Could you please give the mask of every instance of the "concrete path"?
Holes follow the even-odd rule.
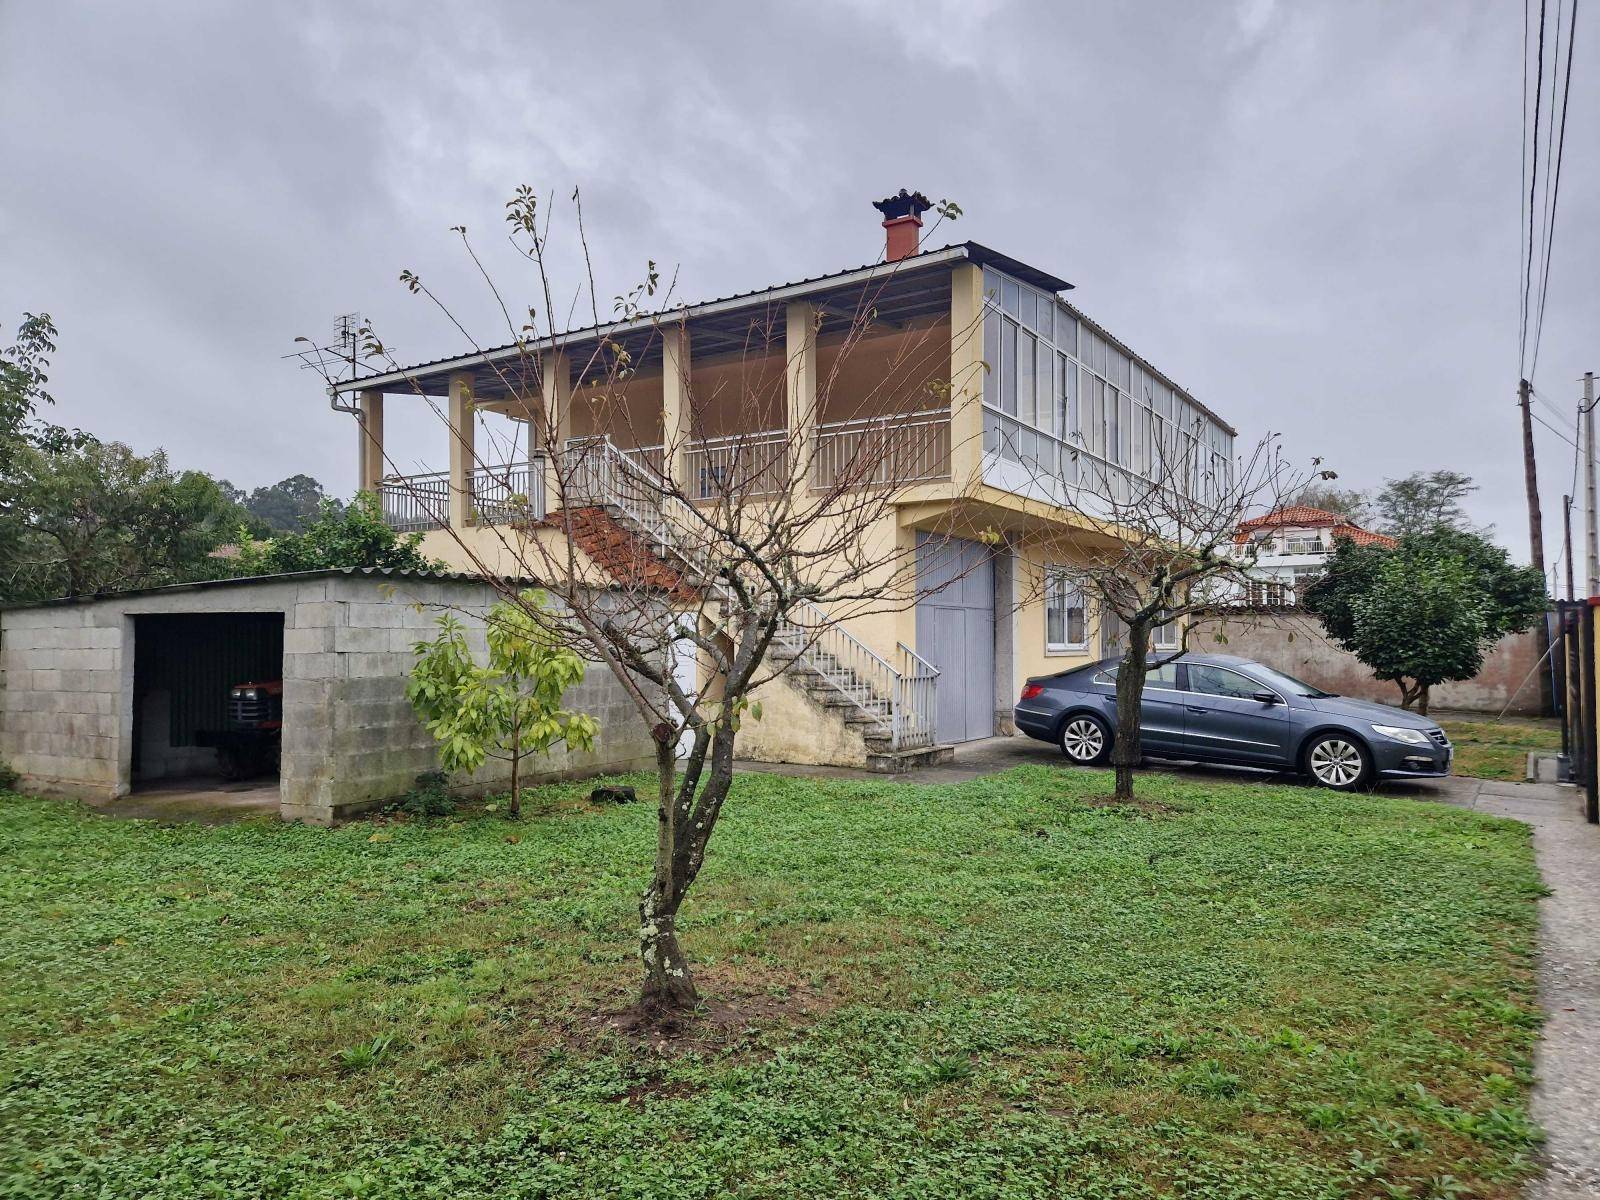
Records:
[[[131,795],[111,801],[92,803],[91,807],[104,815],[116,818],[198,822],[208,824],[220,824],[256,816],[278,816],[280,801],[279,784],[276,778],[229,783],[210,778],[167,781],[135,790]]]
[[[1536,1083],[1532,1100],[1533,1117],[1547,1130],[1548,1174],[1529,1188],[1529,1200],[1591,1200],[1600,1195],[1600,826],[1587,825],[1580,812],[1580,792],[1559,785],[1456,780],[1446,801],[1531,824],[1539,869],[1552,894],[1540,902],[1539,992],[1546,1019],[1535,1061]]]
[[[1510,783],[1457,778],[1385,782],[1382,793],[1451,804],[1531,824],[1538,867],[1552,894],[1540,902],[1539,994],[1546,1021],[1536,1053],[1532,1114],[1547,1132],[1548,1172],[1528,1188],[1528,1200],[1600,1200],[1600,828],[1584,822],[1577,790],[1553,784]],[[862,778],[923,784],[961,782],[1025,763],[1062,762],[1054,747],[1022,737],[998,737],[960,745],[952,762],[891,777],[854,769],[740,763],[741,769],[814,777]],[[1301,781],[1256,771],[1185,764],[1159,764],[1149,769],[1200,778],[1256,783]]]

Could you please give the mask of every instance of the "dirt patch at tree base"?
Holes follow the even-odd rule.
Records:
[[[665,1010],[636,1002],[624,1007],[602,1010],[574,1020],[565,1031],[565,1040],[574,1048],[585,1049],[611,1038],[619,1039],[646,1053],[672,1058],[690,1054],[720,1055],[762,1049],[772,1032],[805,1028],[833,1007],[833,1000],[820,990],[801,983],[783,985],[767,979],[758,987],[719,968],[707,968],[694,972],[701,1003],[691,1010]]]
[[[1153,818],[1177,816],[1189,812],[1188,808],[1135,797],[1129,801],[1119,800],[1110,795],[1082,797],[1076,802],[1087,808],[1109,811],[1129,818],[1141,816]]]

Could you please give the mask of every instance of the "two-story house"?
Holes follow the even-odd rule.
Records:
[[[897,472],[895,502],[876,534],[933,574],[961,562],[959,586],[935,590],[908,608],[838,618],[853,655],[883,665],[875,689],[901,695],[898,672],[906,661],[931,663],[939,675],[937,713],[927,714],[931,737],[947,745],[1004,732],[1022,679],[1099,658],[1114,632],[1063,573],[1090,537],[1107,535],[1074,501],[1075,486],[1092,473],[1127,482],[1156,471],[1157,446],[1186,445],[1198,467],[1183,484],[1198,494],[1220,486],[1232,470],[1235,429],[1062,296],[1073,286],[1058,276],[972,241],[922,250],[918,237],[925,200],[904,195],[881,203],[888,247],[877,263],[648,315],[568,331],[532,347],[545,356],[539,381],[513,389],[496,365],[516,361],[529,347],[508,346],[390,371],[338,386],[336,399],[359,413],[360,485],[379,494],[395,528],[425,531],[424,551],[467,570],[463,541],[484,564],[504,557],[503,500],[508,491],[530,496],[537,516],[562,505],[547,467],[551,455],[600,439],[634,465],[671,476],[685,495],[727,470],[760,470],[729,461],[730,447],[794,444],[799,433],[813,449],[809,478],[790,486],[832,487],[864,445],[899,448],[879,461]],[[838,723],[839,706],[791,699],[785,720],[753,723],[741,735],[743,753],[775,760],[869,761],[891,736],[888,704]],[[384,406],[426,402],[448,415],[438,446],[449,470],[398,479],[385,473]],[[562,445],[540,445],[530,421],[525,458],[484,467],[477,421],[486,411],[515,419],[534,411],[556,414]],[[601,338],[630,351],[636,366],[623,401],[598,394],[577,368]],[[733,402],[760,389],[771,403]],[[866,324],[831,317],[870,310]],[[829,726],[820,737],[795,715]],[[597,498],[624,511],[623,497]]]
[[[1261,608],[1283,608],[1296,606],[1304,589],[1320,575],[1339,538],[1348,538],[1360,545],[1395,546],[1395,539],[1363,528],[1341,514],[1305,505],[1289,505],[1242,523],[1235,538],[1237,546],[1253,548],[1256,556],[1251,579],[1239,602]]]

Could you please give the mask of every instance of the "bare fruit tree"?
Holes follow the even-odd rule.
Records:
[[[1151,429],[1136,453],[1138,468],[1125,470],[1083,453],[1077,456],[1077,481],[1062,499],[1091,519],[1076,541],[1073,565],[1040,564],[1040,570],[1091,599],[1099,610],[1103,643],[1121,653],[1116,676],[1116,730],[1096,733],[1110,738],[1115,800],[1128,801],[1134,798],[1134,771],[1142,762],[1141,701],[1147,674],[1185,653],[1194,617],[1238,602],[1253,576],[1257,555],[1255,543],[1237,540],[1242,522],[1279,507],[1283,497],[1305,482],[1280,456],[1277,435],[1267,435],[1245,455],[1230,459],[1206,443],[1203,421],[1188,427],[1173,421]]]
[[[642,282],[602,309],[590,269],[577,291],[583,300],[576,318],[551,264],[549,221],[534,190],[522,187],[507,207],[511,239],[531,272],[538,303],[518,311],[480,265],[504,316],[509,349],[473,345],[467,407],[516,421],[516,439],[488,446],[463,438],[434,395],[412,386],[477,463],[472,501],[477,511],[467,530],[445,522],[459,555],[534,622],[613,674],[654,736],[659,816],[654,870],[639,903],[640,1007],[655,1015],[681,1011],[699,1001],[694,977],[677,932],[680,908],[700,872],[733,781],[736,736],[763,715],[762,691],[784,672],[802,672],[832,688],[855,720],[881,731],[896,749],[932,745],[933,672],[908,649],[892,664],[850,634],[849,625],[909,610],[918,600],[913,543],[900,530],[895,514],[912,490],[951,473],[951,423],[920,415],[981,390],[981,378],[952,379],[952,343],[981,337],[977,328],[950,329],[951,317],[880,320],[900,267],[886,262],[821,305],[775,303],[711,330],[692,328],[653,263]],[[391,349],[368,327],[361,330],[362,356],[380,371],[400,371]],[[462,337],[470,334],[428,285],[409,271],[401,279],[412,292],[433,302]],[[716,340],[715,367],[690,367],[690,336]],[[526,605],[516,578],[535,581],[552,599],[548,607]],[[433,490],[409,498],[418,505],[439,503]],[[945,202],[940,219],[954,219],[960,209]],[[457,228],[473,263],[480,257]]]

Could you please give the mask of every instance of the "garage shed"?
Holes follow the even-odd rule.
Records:
[[[491,586],[471,576],[344,570],[201,583],[0,610],[0,757],[21,773],[26,789],[105,802],[177,778],[277,772],[281,816],[325,824],[393,800],[436,764],[433,742],[404,697],[415,642],[434,636],[436,616],[447,609],[465,618],[479,653],[483,650],[481,618],[498,597]],[[650,735],[624,692],[605,667],[593,666],[565,703],[598,719],[600,730],[593,752],[557,754],[525,765],[532,779],[576,777],[651,767],[655,761]],[[484,789],[506,782],[493,761],[479,775],[454,781],[459,787]],[[252,758],[255,732],[270,733],[272,753]]]

